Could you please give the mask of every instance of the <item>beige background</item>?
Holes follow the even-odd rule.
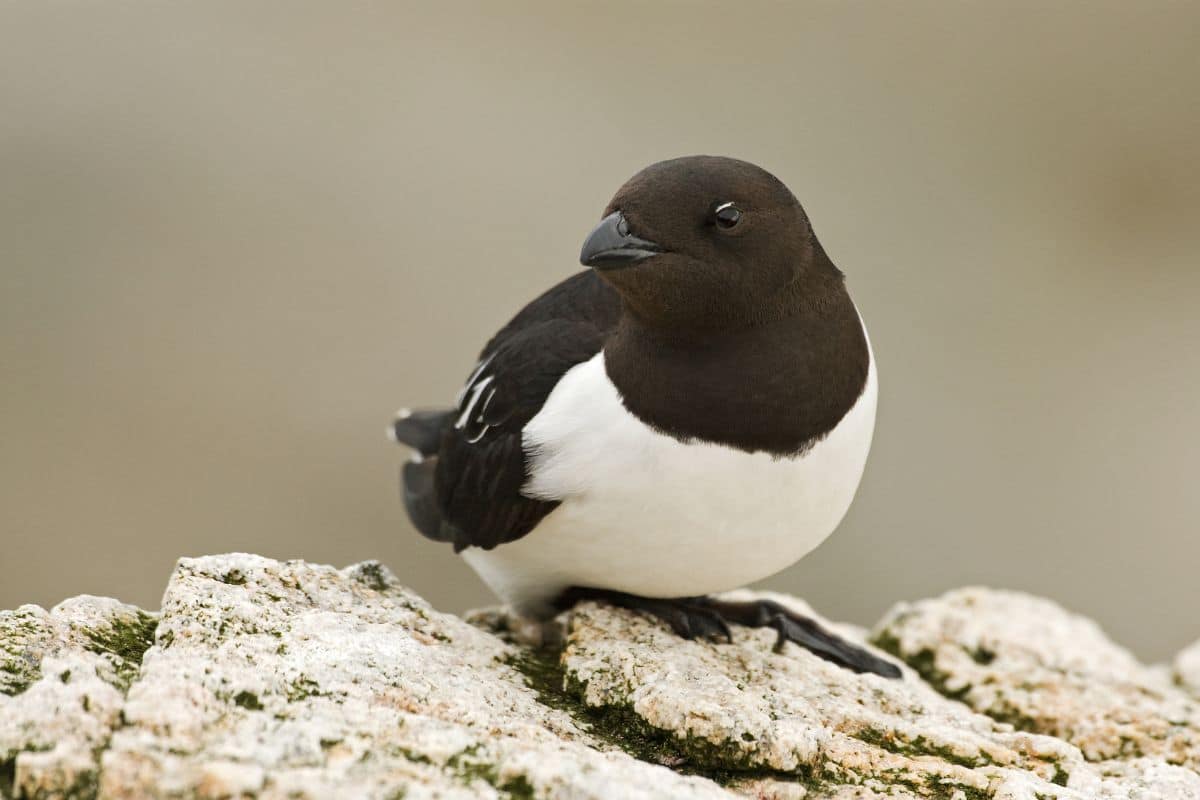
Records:
[[[1200,452],[1200,86],[1200,3],[911,3],[490,5],[476,8],[429,3],[33,2],[0,5],[0,420],[0,608],[92,591],[154,607],[175,557],[237,549],[342,564],[377,556],[442,609],[489,603],[485,588],[446,548],[417,538],[396,499],[398,452],[381,435],[396,405],[441,403],[454,394],[484,339],[528,298],[572,272],[580,242],[617,186],[647,162],[697,152],[737,155],[770,168],[801,197],[869,323],[881,368],[882,404],[875,450],[857,502],[839,533],[811,557],[765,584],[803,594],[832,616],[869,623],[891,603],[974,582],[1038,591],[1091,615],[1145,656],[1159,659],[1199,636]]]

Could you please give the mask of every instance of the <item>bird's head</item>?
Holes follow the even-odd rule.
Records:
[[[605,210],[602,221],[587,238],[581,252],[581,263],[594,269],[620,293],[629,309],[645,323],[661,328],[704,329],[748,325],[785,314],[805,296],[808,282],[817,293],[822,285],[842,278],[817,245],[805,212],[787,187],[768,172],[747,162],[725,157],[689,156],[660,162],[643,169],[620,188]]]

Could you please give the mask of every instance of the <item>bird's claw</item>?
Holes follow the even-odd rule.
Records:
[[[813,620],[771,600],[730,601],[706,597],[648,598],[615,591],[574,588],[564,593],[559,604],[564,608],[580,600],[597,600],[630,609],[647,612],[668,624],[680,638],[732,642],[730,623],[756,628],[769,627],[778,632],[773,651],[780,653],[789,642],[804,648],[823,659],[858,673],[870,673],[889,678],[900,678],[902,673],[897,666],[864,648],[847,641],[826,629]]]

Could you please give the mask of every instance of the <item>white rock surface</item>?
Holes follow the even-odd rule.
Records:
[[[1152,756],[1196,770],[1200,768],[1200,704],[1158,671],[1142,666],[1124,649],[1109,641],[1094,622],[1067,612],[1050,601],[1018,593],[965,588],[934,599],[894,608],[877,628],[874,638],[918,668],[927,681],[978,711],[1026,730],[1060,737],[1078,746],[1090,761]]]
[[[108,600],[76,597],[47,612],[31,606],[0,614],[0,798],[22,798],[716,798],[745,796],[798,800],[913,798],[1025,800],[1200,800],[1200,715],[1187,692],[1189,656],[1180,656],[1173,678],[1142,666],[1087,621],[1042,600],[1012,593],[968,589],[893,610],[872,636],[908,663],[903,681],[853,675],[790,645],[776,655],[773,632],[736,629],[732,644],[685,642],[643,616],[588,603],[561,617],[546,649],[520,645],[528,632],[500,611],[477,612],[469,623],[433,610],[376,563],[344,569],[231,555],[182,560],[169,581],[159,616]],[[863,632],[842,625],[842,634],[862,640]]]
[[[534,789],[543,796],[704,798],[722,796],[717,787],[619,754],[597,752],[598,743],[567,714],[542,705],[508,661],[517,657],[516,649],[454,617],[435,612],[376,564],[340,570],[294,562],[282,564],[250,555],[181,561],[166,591],[156,645],[146,653],[141,680],[132,688],[124,709],[126,726],[116,733],[102,759],[100,796],[113,798],[254,796],[265,798],[495,797]],[[655,786],[666,794],[646,793]]]
[[[1200,697],[1200,640],[1180,653],[1174,663],[1174,678],[1178,684],[1194,695]]]
[[[82,596],[61,603],[48,612],[34,605],[0,613],[0,792],[19,797],[94,796],[97,777],[95,752],[106,746],[119,722],[126,688],[137,673],[139,660],[153,633],[154,616],[111,599]]]

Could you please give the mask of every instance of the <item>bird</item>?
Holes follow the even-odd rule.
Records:
[[[424,537],[451,545],[503,601],[522,617],[543,621],[586,599],[650,614],[683,638],[732,642],[730,625],[773,628],[778,651],[790,642],[851,671],[899,678],[898,667],[783,604],[767,599],[735,601],[718,595],[769,576],[805,557],[838,527],[857,491],[873,438],[878,388],[869,336],[839,270],[817,240],[808,216],[789,188],[764,168],[730,157],[699,155],[660,161],[641,170],[621,186],[582,245],[580,270],[527,304],[486,343],[452,407],[398,412],[388,434],[413,452],[401,471],[403,502],[412,524]]]

